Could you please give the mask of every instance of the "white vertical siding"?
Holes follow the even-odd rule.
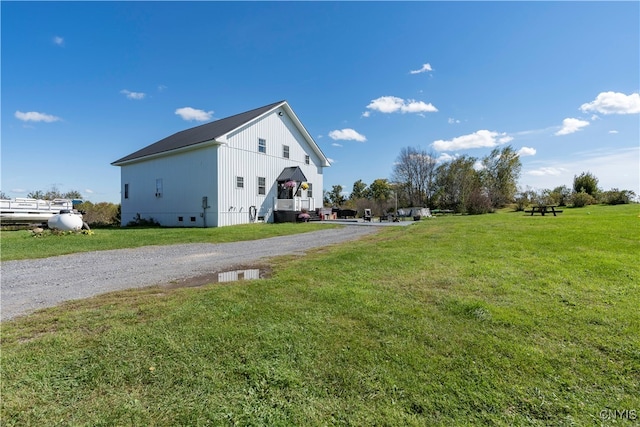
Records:
[[[276,179],[285,167],[299,166],[309,181],[313,185],[315,204],[312,209],[322,207],[322,169],[319,158],[312,151],[304,138],[285,113],[278,115],[278,109],[257,121],[240,128],[228,136],[226,145],[220,147],[219,167],[220,189],[219,195],[220,217],[220,225],[240,224],[249,222],[249,209],[255,205],[259,216],[264,216],[266,221],[272,221],[273,201],[277,196]],[[266,196],[258,195],[258,177],[266,177]],[[258,141],[261,138],[266,140],[266,153],[258,153]],[[244,176],[244,189],[240,190],[236,188],[236,176]],[[289,145],[289,159],[283,158],[283,145]],[[305,155],[310,156],[310,165],[305,164]]]
[[[149,160],[121,167],[121,185],[129,184],[129,199],[122,199],[122,212],[121,221],[123,226],[132,221],[139,213],[141,218],[154,219],[164,226],[202,227],[204,223],[202,204],[202,197],[207,195],[210,207],[207,216],[207,225],[211,226],[217,223],[216,213],[218,209],[215,205],[217,198],[216,154],[217,146],[208,146],[203,148]],[[162,179],[162,195],[156,195],[156,184],[158,179]],[[182,217],[181,223],[178,217]]]
[[[206,216],[206,227],[248,223],[250,219],[250,208],[255,207],[257,215],[271,222],[273,218],[273,202],[277,196],[276,179],[285,167],[299,166],[313,187],[314,209],[322,206],[322,161],[315,153],[284,110],[279,109],[227,135],[226,143],[219,145],[211,145],[121,166],[121,185],[129,184],[129,199],[122,199],[122,224],[126,225],[139,214],[143,218],[153,218],[165,226],[205,226],[201,197],[207,196],[209,207]],[[258,195],[258,177],[264,177],[266,182],[266,195]],[[266,139],[267,153],[258,153],[258,138]],[[162,179],[162,196],[156,196],[156,183],[158,179]],[[236,179],[239,175],[244,178],[244,188],[236,189]],[[290,154],[288,159],[282,157],[284,145],[288,145]],[[310,159],[310,164],[304,163],[307,155]]]

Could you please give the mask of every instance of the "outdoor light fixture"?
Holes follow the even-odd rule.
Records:
[[[283,116],[283,112],[281,111],[279,112],[278,113],[279,116]]]

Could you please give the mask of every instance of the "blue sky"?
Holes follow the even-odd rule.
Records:
[[[325,170],[324,190],[339,184],[348,192],[359,178],[368,184],[379,178],[391,178],[394,163],[403,147],[415,147],[429,151],[442,161],[464,154],[480,158],[507,143],[520,152],[523,166],[520,187],[538,189],[572,185],[574,176],[588,170],[598,177],[602,188],[630,189],[640,195],[640,2],[219,2],[1,2],[1,125],[1,190],[10,197],[20,197],[33,190],[79,190],[87,201],[120,202],[120,170],[109,163],[177,131],[286,99],[333,165]]]

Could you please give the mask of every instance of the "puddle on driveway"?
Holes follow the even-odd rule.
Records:
[[[237,267],[232,270],[219,271],[210,273],[203,275],[187,278],[173,281],[164,287],[169,289],[173,289],[187,287],[197,287],[214,283],[225,283],[236,282],[246,280],[254,280],[268,278],[271,276],[271,269],[263,266],[250,266],[246,267]]]
[[[245,280],[260,279],[260,269],[245,269],[243,270],[239,270],[227,271],[218,273],[218,278],[217,282],[221,283],[224,282],[231,282],[236,281]]]

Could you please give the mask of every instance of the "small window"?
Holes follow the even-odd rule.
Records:
[[[309,165],[310,163],[310,159],[309,155],[305,155],[305,164]]]
[[[262,153],[266,153],[266,140],[261,138],[259,138],[258,145],[258,152]]]
[[[124,199],[128,199],[129,197],[129,185],[130,184],[126,183],[124,185]]]
[[[258,195],[265,195],[266,193],[266,178],[264,177],[258,177]]]
[[[196,222],[196,218],[195,216],[191,216],[190,218],[191,222]]]
[[[237,177],[236,178],[236,188],[242,189],[243,187],[244,189],[244,178],[239,176]]]
[[[290,157],[289,152],[289,146],[287,145],[283,145],[283,158],[287,158],[288,159]]]
[[[179,222],[183,222],[183,217],[181,216],[179,216],[178,219]]]
[[[156,191],[155,196],[158,198],[162,197],[163,193],[163,183],[162,179],[156,179]]]
[[[307,192],[307,196],[308,198],[312,198],[313,196],[313,187],[312,183],[307,183],[308,185]]]

